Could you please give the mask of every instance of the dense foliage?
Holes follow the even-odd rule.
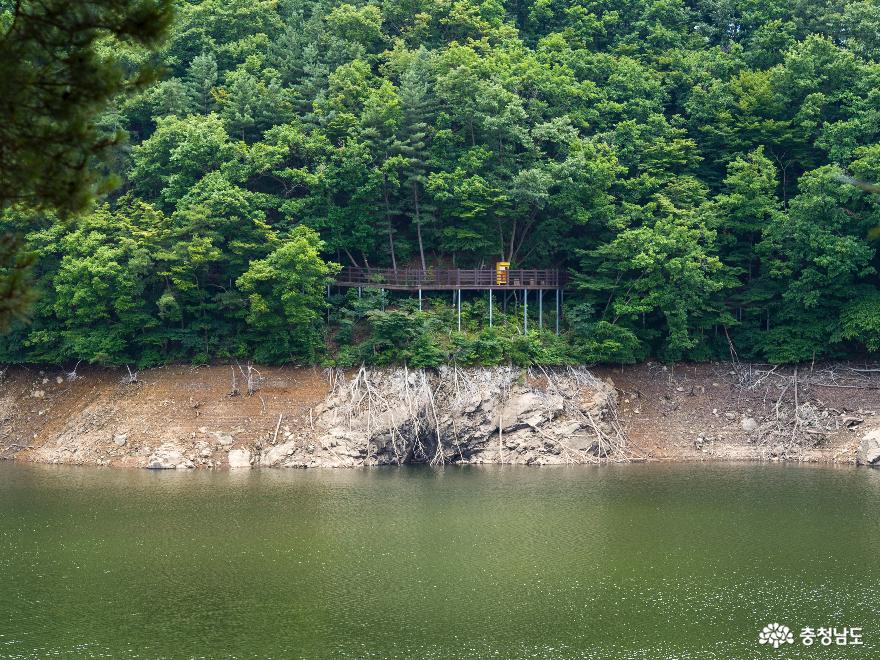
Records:
[[[152,79],[153,68],[145,62],[133,66],[118,54],[127,46],[150,47],[163,37],[172,17],[170,0],[20,0],[15,2],[0,0],[0,210],[14,204],[70,211],[86,209],[95,194],[111,182],[105,170],[95,166],[108,149],[125,138],[125,132],[101,130],[95,120],[120,94],[141,89]],[[34,294],[27,277],[32,255],[27,254],[20,236],[0,233],[0,330],[5,330],[13,319],[23,319]]]
[[[793,361],[880,349],[880,277],[872,228],[880,225],[877,193],[864,182],[880,181],[880,3],[874,0],[378,0],[205,0],[179,3],[170,37],[158,56],[166,77],[139,95],[122,99],[98,124],[99,131],[126,131],[130,148],[114,150],[110,165],[122,172],[123,186],[76,223],[60,224],[45,213],[11,209],[3,222],[24,235],[37,256],[38,299],[32,324],[18,324],[0,343],[0,359],[56,362],[67,359],[153,364],[169,360],[245,356],[271,361],[393,362],[429,365],[453,358],[465,362],[633,361],[652,355],[665,359],[706,359],[717,356]],[[425,312],[401,296],[333,292],[328,310],[325,287],[338,265],[491,267],[501,258],[518,267],[562,267],[570,274],[561,340],[532,321],[524,334],[520,302],[496,298],[496,325],[488,329],[485,296],[467,295],[460,333],[447,294],[426,299]],[[127,56],[133,69],[150,61],[149,55],[132,50]]]

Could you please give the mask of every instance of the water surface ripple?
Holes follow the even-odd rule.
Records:
[[[766,656],[773,650],[756,644],[761,627],[776,620],[799,632],[803,626],[862,626],[865,646],[844,648],[792,645],[774,657],[878,657],[880,600],[876,577],[880,547],[880,471],[772,465],[639,465],[614,467],[390,469],[335,471],[158,472],[0,464],[0,657],[421,657],[746,658]]]

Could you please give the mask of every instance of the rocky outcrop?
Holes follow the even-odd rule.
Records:
[[[448,366],[432,372],[397,369],[371,371],[363,369],[350,378],[338,373],[332,390],[325,403],[315,409],[314,432],[265,449],[260,458],[260,465],[298,467],[459,463],[552,464],[595,462],[601,458],[627,458],[625,437],[616,422],[616,394],[612,385],[597,379],[585,369],[527,371],[508,367],[464,370]]]
[[[874,429],[863,436],[859,445],[856,458],[857,464],[864,465],[880,465],[880,429]]]
[[[247,449],[237,449],[229,451],[227,458],[229,468],[233,469],[244,468],[250,468],[252,459],[251,452]]]
[[[174,469],[179,468],[183,469],[195,467],[193,463],[185,457],[181,448],[174,444],[169,443],[165,443],[158,448],[154,453],[149,456],[146,463],[146,467],[150,469]]]

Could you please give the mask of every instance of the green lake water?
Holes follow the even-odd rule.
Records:
[[[0,464],[0,658],[45,657],[558,657],[625,658],[880,657],[880,471],[772,465],[645,465],[557,468],[479,468],[205,472],[139,471]],[[797,636],[804,627],[863,627],[863,646],[803,646]],[[796,643],[777,650],[758,644],[758,632],[771,621],[791,626]]]

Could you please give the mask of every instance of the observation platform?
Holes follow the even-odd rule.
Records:
[[[344,287],[375,288],[412,291],[425,290],[503,290],[518,289],[533,290],[562,289],[562,281],[560,271],[551,269],[510,269],[500,272],[494,269],[393,269],[346,267],[338,274],[333,286]]]

